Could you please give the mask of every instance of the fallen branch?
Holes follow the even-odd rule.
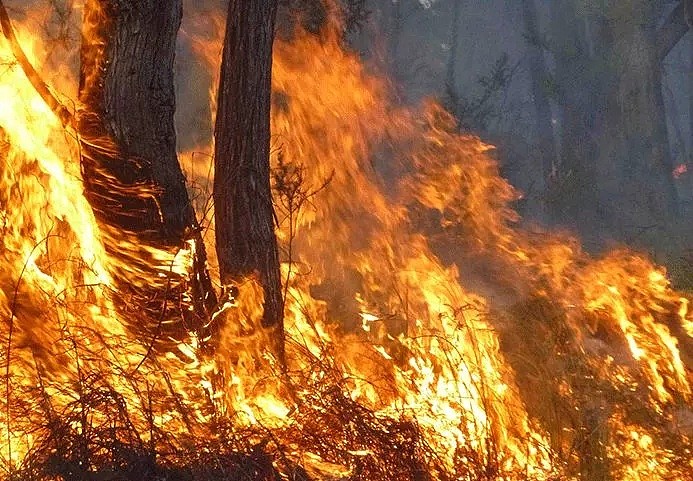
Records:
[[[74,115],[67,107],[60,102],[50,89],[46,83],[35,69],[24,52],[17,38],[7,11],[2,0],[0,0],[0,24],[3,34],[7,39],[13,54],[21,68],[34,88],[51,110],[58,118],[63,126],[74,128]]]

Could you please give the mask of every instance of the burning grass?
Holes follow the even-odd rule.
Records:
[[[316,351],[303,329],[320,330],[317,325],[289,328],[288,352],[296,364],[286,377],[256,359],[255,368],[267,374],[246,386],[245,400],[256,400],[231,412],[222,409],[230,404],[211,398],[223,388],[203,390],[205,383],[189,379],[186,394],[180,391],[180,380],[171,379],[170,369],[149,358],[133,372],[92,359],[95,350],[78,349],[82,365],[99,362],[98,368],[55,379],[44,369],[38,370],[36,386],[23,385],[15,375],[11,380],[9,411],[13,429],[22,433],[14,448],[24,449],[23,457],[6,479],[37,480],[219,480],[331,479],[358,480],[458,480],[569,479],[581,475],[587,478],[632,479],[632,474],[683,478],[690,467],[688,434],[649,402],[647,382],[634,366],[621,366],[607,355],[577,352],[576,337],[566,325],[565,314],[544,298],[526,300],[504,315],[513,322],[512,332],[504,334],[504,350],[517,375],[517,382],[531,417],[538,420],[550,444],[542,447],[551,457],[550,470],[532,473],[518,468],[516,454],[505,452],[502,439],[492,429],[484,439],[473,439],[478,430],[467,425],[456,426],[469,436],[469,444],[459,444],[452,454],[439,451],[450,433],[432,432],[427,420],[419,423],[420,407],[402,405],[386,412],[373,406],[389,403],[387,399],[355,401],[355,387],[368,383],[380,396],[397,397],[391,379],[358,379],[349,375],[342,350],[358,349],[364,356],[359,363],[376,362],[382,354],[366,336],[347,336],[337,346],[322,333],[322,348]],[[275,386],[285,391],[281,399],[290,409],[280,418],[271,414],[271,407],[261,405],[261,396]],[[412,348],[392,339],[387,352],[399,353],[398,367],[413,356]],[[529,452],[538,445],[529,434],[525,441]],[[106,373],[113,371],[124,384],[115,384]],[[78,342],[68,337],[59,343],[65,348]],[[243,364],[244,354],[239,352],[235,359],[238,369]],[[490,398],[481,401],[488,409],[498,400]],[[415,382],[415,372],[409,372],[410,382]],[[490,395],[481,385],[476,390]],[[220,372],[216,382],[224,382]]]
[[[98,370],[81,370],[72,378],[65,376],[56,381],[43,369],[38,370],[38,385],[7,384],[10,396],[6,414],[12,421],[6,427],[20,433],[12,448],[23,450],[21,459],[5,477],[9,480],[212,480],[339,479],[362,480],[491,479],[526,479],[521,473],[503,472],[502,459],[465,446],[455,452],[453,471],[428,442],[426,433],[405,410],[385,417],[353,399],[352,386],[365,380],[350,379],[327,351],[335,347],[330,346],[318,356],[311,355],[305,343],[289,341],[294,359],[303,357],[307,367],[280,381],[290,390],[291,410],[282,420],[282,426],[264,426],[265,419],[256,418],[249,423],[248,412],[220,412],[214,400],[208,398],[192,409],[190,392],[185,397],[174,388],[174,382],[165,368],[148,359],[136,371],[122,372],[120,366],[104,364],[100,358]],[[276,385],[282,376],[276,374],[275,378],[261,380],[255,388],[264,391],[267,384]],[[117,385],[108,380],[107,371],[114,371],[125,384]],[[94,353],[80,350],[78,355],[86,367]],[[66,347],[77,342],[68,338],[60,343]],[[487,438],[487,447],[496,442]]]

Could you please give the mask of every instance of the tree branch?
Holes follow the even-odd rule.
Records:
[[[21,68],[34,88],[51,110],[58,118],[64,127],[74,127],[74,116],[70,110],[57,99],[48,86],[35,69],[24,52],[17,38],[7,11],[2,0],[0,0],[0,24],[3,34],[7,39],[13,54]]]
[[[673,11],[669,14],[664,23],[657,31],[657,51],[660,62],[664,60],[668,54],[687,32],[690,27],[686,17],[691,14],[685,10],[690,9],[691,0],[682,0],[677,5]]]

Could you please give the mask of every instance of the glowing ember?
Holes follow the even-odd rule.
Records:
[[[678,165],[673,169],[672,174],[674,178],[678,179],[688,172],[688,165],[683,163]]]

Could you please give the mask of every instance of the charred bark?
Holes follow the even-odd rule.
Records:
[[[175,106],[173,79],[173,65],[176,35],[182,15],[180,0],[150,0],[134,2],[113,1],[99,2],[88,1],[85,7],[85,19],[97,14],[96,25],[86,25],[81,52],[80,99],[88,108],[88,114],[95,116],[95,125],[89,125],[89,132],[95,131],[112,139],[118,151],[119,177],[132,179],[139,174],[141,181],[149,181],[159,187],[156,198],[161,213],[150,212],[156,217],[148,220],[149,227],[167,241],[180,239],[186,229],[194,223],[194,214],[187,196],[183,175],[176,157],[173,117]],[[136,161],[140,168],[138,172],[122,160]],[[137,230],[143,228],[139,218],[128,228]],[[82,115],[83,124],[89,123],[88,115]]]
[[[204,247],[177,157],[173,115],[175,108],[173,69],[176,37],[182,14],[181,0],[87,0],[84,9],[79,96],[83,108],[78,114],[77,127],[81,142],[81,162],[86,195],[101,226],[109,253],[122,261],[123,266],[115,274],[119,289],[129,294],[132,308],[158,321],[159,325],[184,319],[189,330],[199,328],[206,312],[215,302],[212,286],[206,271]],[[195,264],[189,278],[175,273],[170,265],[164,265],[152,255],[153,249],[164,250],[172,260],[178,249],[193,248]]]
[[[278,330],[277,339],[282,340],[283,307],[277,246],[274,231],[274,216],[269,177],[270,107],[272,47],[277,6],[277,0],[231,0],[229,4],[226,32],[223,51],[217,115],[215,127],[215,168],[214,191],[216,235],[216,247],[219,263],[221,280],[224,285],[231,285],[253,276],[261,283],[264,293],[264,308],[263,323],[264,327],[275,326]]]

